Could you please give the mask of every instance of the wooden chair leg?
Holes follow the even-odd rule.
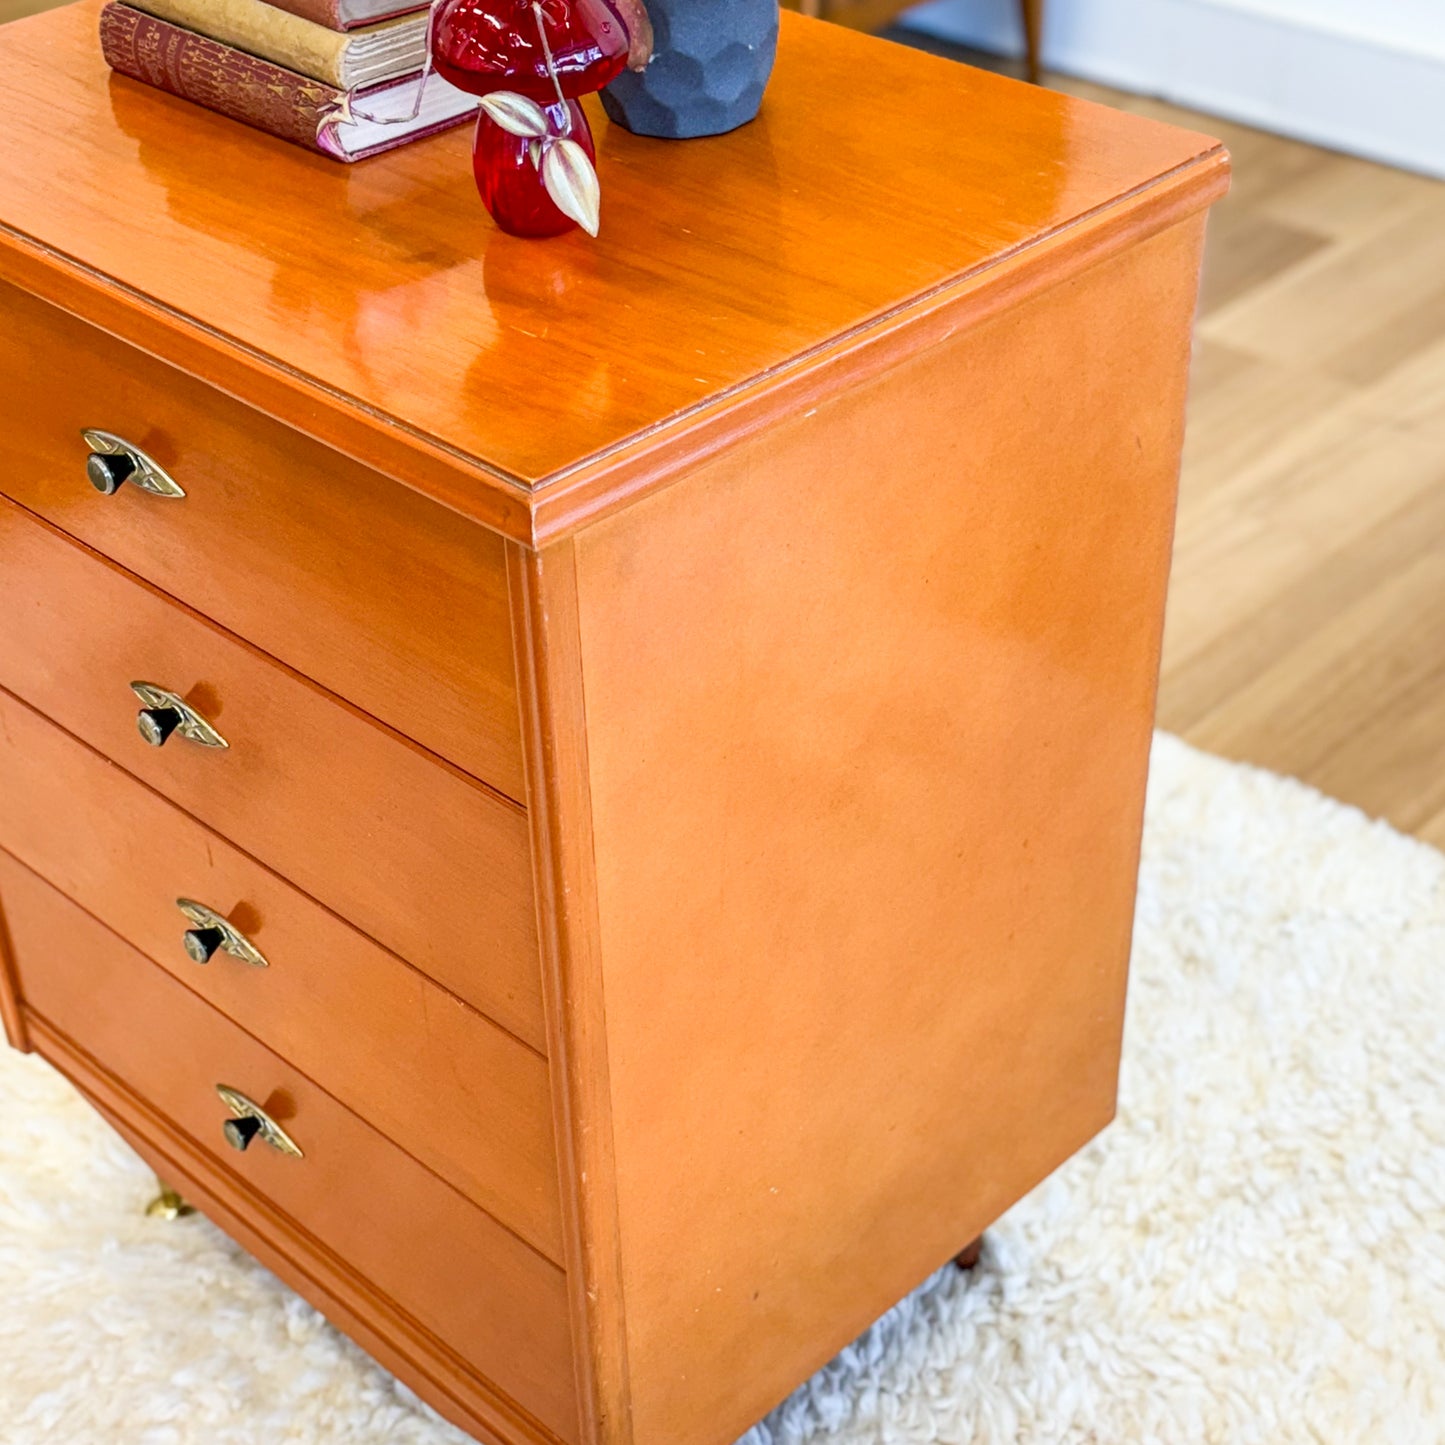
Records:
[[[955,1258],[955,1263],[959,1269],[966,1271],[972,1270],[978,1263],[980,1258],[983,1244],[983,1236],[979,1236],[966,1246]]]
[[[1040,60],[1044,13],[1044,0],[1020,0],[1026,43],[1026,73],[1028,82],[1038,85],[1041,77]]]

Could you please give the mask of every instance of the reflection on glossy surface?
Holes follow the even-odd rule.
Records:
[[[545,322],[535,331],[539,315],[567,319],[585,308],[599,277],[595,254],[587,249],[553,245],[539,246],[522,239],[504,236],[488,247],[483,266],[486,303],[493,325],[491,345],[476,352],[461,383],[482,407],[497,375],[508,375],[518,389],[531,383],[552,393],[565,385],[574,410],[603,415],[614,406],[613,360],[605,350],[586,352],[566,347],[565,327]]]
[[[0,217],[49,248],[363,406],[514,477],[541,480],[720,395],[1066,224],[1213,149],[1207,139],[823,25],[785,17],[777,72],[759,121],[728,136],[682,144],[644,140],[609,124],[589,98],[609,219],[600,242],[576,233],[550,242],[525,263],[477,205],[464,132],[422,141],[348,168],[107,73],[95,42],[96,0],[0,29],[0,60],[7,74],[0,119],[11,139],[0,158]],[[541,283],[531,299],[513,269],[522,264],[567,280],[565,306]],[[506,302],[494,308],[488,287],[504,277]]]

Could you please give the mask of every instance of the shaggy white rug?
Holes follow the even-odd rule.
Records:
[[[1312,1442],[1387,1445],[1445,1440],[1445,858],[1292,782],[1202,756],[1164,737],[1156,745],[1119,1122],[995,1227],[978,1270],[938,1274],[747,1436],[747,1445],[1018,1445],[1037,1442]],[[0,1440],[14,1445],[460,1445],[461,1439],[203,1220],[169,1226],[141,1217],[152,1181],[126,1148],[43,1064],[6,1055],[0,1065]]]

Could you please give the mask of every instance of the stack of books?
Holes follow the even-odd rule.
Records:
[[[102,12],[100,32],[105,60],[117,72],[342,161],[354,161],[458,123],[474,113],[478,102],[432,73],[416,103],[426,54],[429,7],[417,0],[153,0],[113,1]]]

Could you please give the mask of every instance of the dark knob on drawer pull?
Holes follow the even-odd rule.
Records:
[[[223,1123],[223,1133],[228,1143],[239,1152],[245,1152],[256,1137],[263,1132],[264,1126],[261,1120],[253,1116],[230,1118]]]
[[[204,904],[187,898],[178,898],[175,903],[191,926],[182,935],[183,948],[190,959],[198,964],[207,964],[220,952],[237,962],[258,968],[266,968],[270,965],[258,948],[221,914]]]
[[[223,1123],[223,1132],[228,1144],[243,1153],[255,1139],[259,1138],[278,1153],[296,1159],[304,1158],[303,1152],[282,1126],[260,1106],[230,1085],[218,1084],[215,1091],[233,1116]]]
[[[87,475],[93,487],[103,495],[113,495],[136,470],[136,462],[131,456],[124,454],[109,454],[91,451],[87,460]]]
[[[151,682],[137,680],[130,684],[132,691],[143,706],[137,717],[137,727],[143,739],[152,746],[161,747],[174,731],[189,741],[207,748],[225,750],[230,746],[210,722],[193,708],[178,694]]]
[[[127,480],[140,491],[157,497],[183,499],[186,493],[152,457],[120,436],[98,428],[86,428],[80,433],[90,453],[87,460],[87,476],[96,490],[106,495],[114,495]]]
[[[137,728],[142,738],[152,747],[161,747],[184,720],[184,715],[179,709],[172,707],[150,707],[141,709],[137,716]]]
[[[187,930],[183,936],[183,946],[188,956],[198,964],[207,964],[226,942],[227,936],[224,930],[218,927],[204,927]]]

